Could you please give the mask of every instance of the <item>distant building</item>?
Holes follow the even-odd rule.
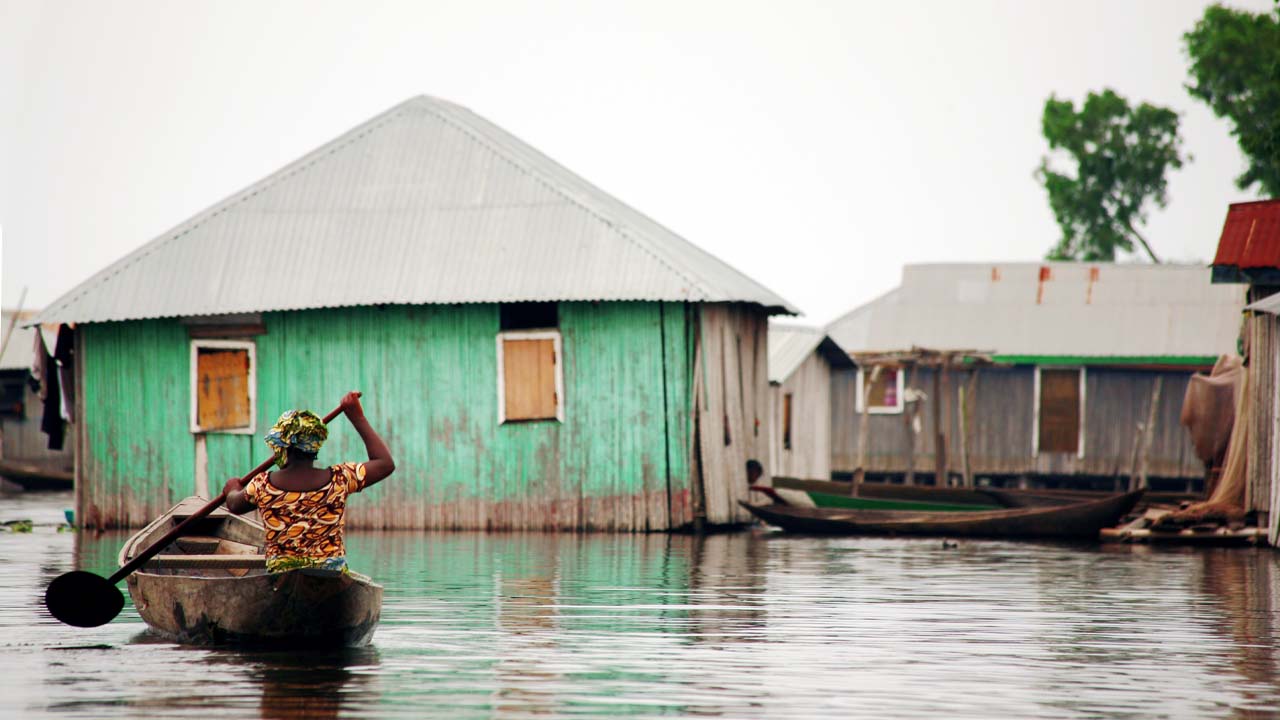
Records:
[[[831,412],[830,391],[833,372],[854,367],[849,358],[821,329],[773,322],[769,325],[768,335],[771,423],[769,469],[774,476],[804,479],[831,480]]]
[[[243,473],[264,457],[263,432],[285,408],[306,407],[324,413],[351,388],[363,390],[368,413],[396,453],[398,472],[351,506],[350,523],[365,527],[656,530],[748,520],[735,501],[746,497],[745,460],[766,455],[769,430],[766,331],[768,315],[795,313],[783,299],[482,118],[455,104],[420,96],[389,110],[151,241],[69,292],[40,315],[44,322],[75,322],[81,405],[78,516],[93,525],[143,524],[184,495],[217,493],[227,477]],[[362,458],[363,447],[345,422],[337,422],[322,460]]]
[[[900,287],[834,321],[826,331],[856,362],[859,369],[836,372],[833,381],[833,473],[851,476],[858,468],[858,430],[865,401],[869,425],[866,470],[869,477],[934,479],[938,466],[953,483],[966,474],[1000,484],[1059,485],[1110,487],[1137,475],[1180,489],[1204,477],[1205,467],[1195,456],[1178,414],[1190,373],[1211,367],[1218,355],[1236,352],[1243,297],[1235,290],[1210,284],[1210,270],[1193,266],[1047,262],[1041,263],[941,264],[906,266]],[[950,371],[939,372],[939,353],[954,355]],[[862,388],[875,366],[881,366],[875,381]],[[974,358],[988,358],[994,365],[976,368]]]
[[[1280,410],[1280,304],[1280,199],[1230,204],[1213,264],[1214,282],[1247,284],[1246,291],[1234,290],[1248,298],[1248,318],[1244,334],[1246,353],[1248,403],[1250,418],[1246,477],[1245,510],[1258,513],[1260,527],[1267,528],[1270,544],[1280,546],[1280,428],[1275,427]]]
[[[12,331],[0,357],[0,459],[21,465],[21,471],[61,478],[70,473],[74,467],[73,439],[68,429],[59,448],[50,449],[50,436],[41,430],[46,408],[32,376],[32,369],[35,362],[35,342],[37,327],[22,327],[23,320],[34,317],[35,313],[4,310],[0,322],[0,337],[12,327]],[[0,463],[0,476],[20,470],[13,466]],[[46,338],[46,345],[51,345],[54,338]],[[46,347],[50,353],[54,347]]]

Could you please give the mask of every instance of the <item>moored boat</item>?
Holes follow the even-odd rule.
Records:
[[[1144,492],[1140,490],[1099,499],[1035,506],[961,512],[951,511],[883,510],[808,507],[778,502],[760,505],[740,501],[741,505],[759,519],[788,531],[819,534],[943,535],[953,537],[1028,538],[1082,538],[1097,539],[1102,529],[1113,525],[1136,505]]]
[[[357,646],[369,643],[380,617],[383,588],[359,573],[305,568],[276,574],[266,572],[264,551],[265,531],[259,523],[219,508],[194,524],[127,579],[128,590],[141,617],[155,631],[180,642],[198,644],[228,643],[301,646]],[[204,498],[188,497],[130,538],[119,552],[121,567],[207,503]]]
[[[72,471],[39,463],[0,458],[0,477],[16,484],[28,491],[63,490],[73,489],[74,480]]]

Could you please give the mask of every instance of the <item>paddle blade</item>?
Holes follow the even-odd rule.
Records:
[[[95,627],[108,623],[120,613],[124,603],[124,597],[118,588],[100,576],[86,571],[72,571],[56,577],[48,587],[45,594],[45,606],[55,618],[66,624],[78,627]]]

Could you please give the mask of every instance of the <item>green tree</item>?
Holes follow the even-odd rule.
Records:
[[[1241,191],[1256,185],[1268,196],[1280,197],[1280,4],[1270,13],[1256,14],[1215,5],[1208,8],[1192,30],[1182,37],[1191,62],[1190,73],[1193,82],[1185,86],[1192,96],[1206,102],[1217,116],[1228,118],[1234,126],[1232,132],[1248,160],[1247,170],[1235,180]]]
[[[1090,92],[1078,112],[1071,100],[1061,100],[1052,95],[1046,102],[1042,117],[1042,131],[1052,151],[1064,151],[1071,159],[1075,167],[1063,172],[1051,169],[1049,156],[1042,157],[1036,176],[1048,192],[1051,208],[1064,235],[1047,255],[1054,260],[1114,261],[1117,251],[1133,252],[1136,240],[1154,263],[1160,261],[1135,226],[1146,223],[1146,206],[1150,200],[1163,209],[1167,203],[1166,171],[1183,166],[1177,114],[1170,109],[1143,103],[1132,108],[1124,98],[1108,89],[1099,94]]]

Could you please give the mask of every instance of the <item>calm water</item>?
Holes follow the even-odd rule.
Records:
[[[182,647],[152,638],[130,605],[111,625],[86,631],[62,626],[45,614],[39,600],[49,579],[78,565],[109,575],[124,535],[56,533],[68,495],[0,496],[0,520],[28,517],[40,524],[32,534],[0,534],[0,717],[440,718],[653,716],[938,718],[1189,717],[1280,717],[1280,553],[1263,549],[1177,550],[972,541],[947,550],[936,540],[790,538],[762,531],[707,537],[355,533],[348,539],[352,563],[387,587],[382,623],[370,648],[348,653],[267,653]]]

